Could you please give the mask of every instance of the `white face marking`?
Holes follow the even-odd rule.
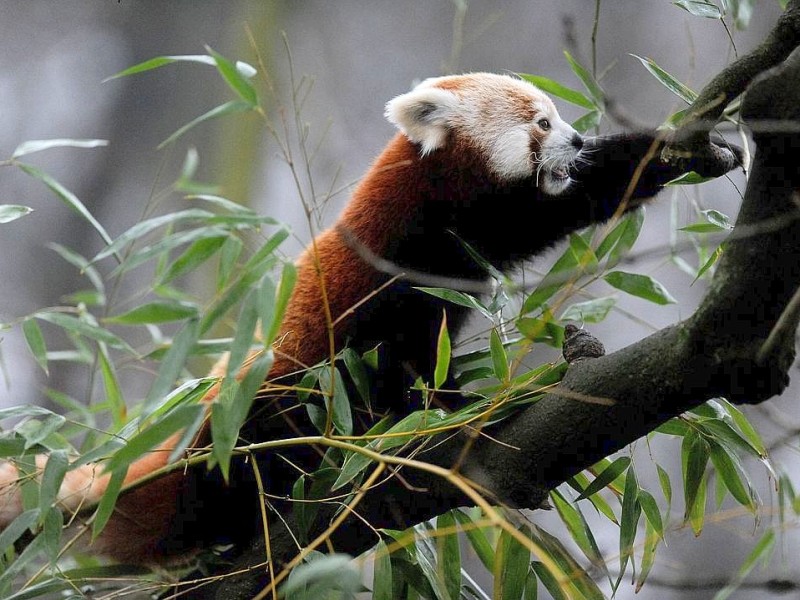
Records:
[[[475,73],[462,76],[449,76],[425,80],[410,92],[394,99],[387,104],[386,116],[413,141],[420,144],[423,155],[442,147],[447,141],[449,132],[461,137],[483,155],[490,169],[502,182],[536,176],[538,187],[549,196],[563,194],[570,186],[569,172],[580,154],[579,135],[570,125],[562,120],[549,97],[533,85],[509,76],[484,73]]]
[[[569,187],[572,180],[569,176],[570,170],[574,165],[579,156],[581,145],[575,142],[581,138],[572,126],[562,120],[556,111],[549,121],[551,128],[548,134],[541,143],[536,168],[538,184],[545,193],[551,195],[558,195],[564,193]]]

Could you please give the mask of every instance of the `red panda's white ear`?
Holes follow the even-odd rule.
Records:
[[[453,119],[458,109],[459,99],[454,93],[435,87],[424,87],[420,86],[409,92],[393,99],[386,104],[385,117],[413,142],[420,144],[423,155],[442,147],[446,140],[448,131],[453,123]]]

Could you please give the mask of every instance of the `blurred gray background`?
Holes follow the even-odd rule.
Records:
[[[382,116],[384,102],[423,78],[444,73],[481,70],[535,73],[580,88],[562,53],[565,48],[589,64],[595,3],[586,0],[471,2],[466,9],[448,0],[369,3],[354,0],[326,1],[82,1],[4,0],[0,7],[0,160],[24,140],[52,138],[101,138],[111,141],[106,148],[50,150],[25,159],[49,172],[80,198],[114,237],[136,222],[154,197],[163,203],[159,211],[186,207],[178,195],[165,195],[191,145],[200,153],[199,179],[221,183],[224,195],[291,224],[295,237],[286,252],[295,253],[311,235],[290,172],[260,121],[249,114],[231,117],[198,127],[171,147],[159,152],[155,147],[179,126],[233,96],[212,69],[201,65],[173,65],[148,73],[103,83],[105,78],[133,64],[160,55],[204,53],[206,44],[228,57],[256,63],[245,28],[249,28],[262,53],[278,99],[265,102],[274,122],[291,111],[287,42],[296,78],[314,82],[302,115],[316,142],[328,127],[311,173],[317,190],[337,189],[356,180],[393,132]],[[665,0],[603,1],[597,34],[597,61],[603,87],[621,111],[634,121],[654,125],[682,106],[630,54],[650,57],[695,90],[734,57],[729,36],[720,21],[696,18]],[[78,272],[46,246],[55,241],[90,256],[103,246],[96,233],[41,185],[12,167],[0,168],[0,202],[32,206],[36,212],[0,229],[0,322],[10,322],[87,285]],[[625,268],[655,275],[680,302],[662,308],[624,297],[619,304],[638,318],[616,313],[592,329],[611,351],[690,314],[705,288],[669,261],[671,211],[682,225],[695,221],[697,207],[718,209],[734,217],[744,183],[740,173],[728,180],[662,194],[660,202],[648,208],[645,229],[636,249],[648,257]],[[714,591],[695,586],[727,578],[737,569],[761,532],[731,504],[708,523],[699,541],[688,530],[675,527],[683,504],[676,488],[669,547],[661,547],[653,580],[638,596],[642,598],[712,598]],[[0,405],[45,402],[44,388],[49,386],[84,400],[88,396],[86,370],[53,362],[47,381],[28,353],[19,329],[0,332]],[[795,385],[780,399],[750,411],[769,441],[799,424]],[[768,570],[753,573],[755,583],[776,577],[800,582],[796,523],[790,525]],[[747,31],[730,30],[740,55],[753,48],[771,27],[780,12],[777,0],[760,2]],[[638,443],[638,471],[655,473],[651,455],[678,477],[680,469],[678,445]],[[617,557],[617,531],[599,521],[597,527],[610,533],[598,541],[605,556]],[[760,466],[748,464],[767,503],[774,499],[774,489]],[[321,209],[319,222],[330,223],[348,195],[340,192]],[[141,374],[134,370],[122,373],[130,399],[144,392]],[[759,585],[735,593],[734,598],[769,598],[772,594]],[[135,278],[120,291],[121,305],[137,294]],[[552,515],[535,514],[533,519],[557,533]],[[581,111],[559,102],[561,113],[574,120]],[[775,453],[775,460],[790,462],[797,456],[792,450]],[[624,583],[617,598],[632,597],[632,589]],[[200,294],[207,281],[190,280]],[[553,359],[556,354],[543,348],[540,358]],[[534,273],[546,268],[545,259],[532,267]],[[769,524],[774,516],[765,512],[761,520]],[[693,251],[682,256],[696,265]],[[798,590],[780,596],[800,598]],[[604,131],[620,128],[604,122]],[[598,285],[596,294],[612,293]]]

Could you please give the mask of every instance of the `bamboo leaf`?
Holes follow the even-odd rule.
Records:
[[[217,69],[231,89],[244,101],[252,107],[258,106],[258,100],[256,92],[254,88],[241,73],[234,64],[208,46],[205,48],[213,58]]]
[[[449,511],[436,518],[436,531],[435,535],[437,554],[437,566],[440,570],[440,574],[451,599],[458,599],[460,595],[461,583],[461,556],[453,511]]]
[[[697,98],[697,94],[659,66],[651,58],[644,58],[634,54],[630,55],[638,59],[653,76],[669,90],[689,105]]]
[[[33,209],[29,207],[20,205],[9,205],[0,205],[0,224],[8,223],[18,219],[31,213]]]
[[[596,106],[603,106],[604,102],[604,93],[595,79],[588,70],[581,65],[568,51],[564,51],[564,55],[569,63],[571,68],[584,85],[592,98]]]
[[[445,288],[421,287],[414,287],[416,289],[433,296],[439,298],[457,305],[480,311],[479,312],[491,320],[492,314],[485,305],[472,295],[462,292]]]
[[[49,453],[43,472],[39,492],[39,508],[41,515],[46,515],[57,500],[60,487],[68,468],[69,464],[67,452],[62,450]]]
[[[153,324],[170,322],[197,317],[198,313],[198,308],[195,304],[184,302],[174,302],[158,301],[156,302],[146,303],[127,312],[106,318],[107,322],[124,325],[132,325]]]
[[[684,483],[685,517],[689,517],[694,506],[698,503],[701,489],[704,485],[704,477],[705,469],[709,459],[709,445],[701,436],[694,431],[690,431],[684,438],[682,445],[682,463]],[[705,498],[703,493],[703,503]]]
[[[632,466],[628,468],[623,496],[620,523],[620,581],[624,574],[629,560],[633,558],[633,548],[638,524],[642,511],[639,495],[640,490],[634,470]]]
[[[508,359],[501,339],[496,329],[492,329],[490,335],[490,350],[493,367],[494,376],[501,382],[507,382],[510,374],[509,370]]]
[[[220,250],[228,238],[227,236],[212,237],[200,239],[192,243],[181,256],[174,261],[160,278],[159,285],[162,285],[173,280],[182,275],[195,270]]]
[[[45,341],[40,328],[34,319],[30,318],[23,321],[22,326],[23,333],[28,346],[32,354],[36,361],[45,373],[49,375],[48,367],[47,350]]]
[[[95,513],[95,518],[92,527],[92,540],[96,539],[102,532],[111,517],[128,470],[127,466],[118,470],[112,472],[108,483]]]
[[[494,558],[495,552],[484,531],[484,527],[477,527],[471,518],[464,512],[465,508],[453,512],[455,518],[460,524],[471,546],[486,569],[491,570],[494,563]],[[471,509],[477,513],[478,509]],[[476,516],[480,517],[479,512]]]
[[[549,94],[560,98],[578,106],[591,110],[597,109],[597,104],[580,92],[563,85],[556,81],[542,76],[520,73],[519,76],[523,79],[531,83],[543,91]]]
[[[116,335],[103,328],[76,317],[62,313],[56,312],[41,311],[34,314],[33,316],[41,320],[47,321],[64,329],[109,345],[110,347],[127,352],[135,356],[136,352],[129,345]]]
[[[663,305],[677,302],[666,289],[662,284],[650,276],[638,274],[628,273],[621,271],[614,271],[603,276],[603,279],[612,286],[631,295],[636,296],[657,304]]]
[[[177,62],[193,62],[212,66],[216,66],[216,62],[212,56],[202,55],[172,55],[170,56],[161,56],[152,58],[127,68],[105,79],[104,82],[123,77],[144,72]],[[247,63],[241,61],[237,61],[236,66],[242,76],[251,77],[256,73],[256,69]]]
[[[737,502],[744,506],[753,514],[756,509],[756,505],[753,495],[752,487],[749,482],[746,473],[738,463],[739,461],[721,445],[713,443],[710,446],[710,456],[718,477]]]
[[[631,461],[630,457],[624,456],[616,459],[600,473],[596,477],[576,499],[579,500],[589,497],[604,488],[612,482],[629,467]]]
[[[393,593],[393,572],[391,564],[391,556],[385,542],[381,540],[374,550],[374,562],[373,579],[372,600],[395,600]]]
[[[167,394],[179,377],[184,368],[188,355],[200,336],[199,319],[190,319],[174,337],[171,345],[161,362],[158,373],[147,394],[141,413],[145,416],[150,414]]]
[[[22,535],[36,524],[39,519],[41,512],[39,508],[35,508],[23,512],[8,525],[0,534],[0,553],[5,554]]]
[[[524,592],[530,561],[530,550],[521,544],[507,532],[503,529],[498,540],[495,553],[494,584],[494,598],[505,600],[519,600]]]
[[[436,363],[434,370],[434,388],[440,389],[448,378],[451,355],[451,343],[447,327],[447,315],[445,311],[442,311],[442,319],[438,336],[437,345]]]
[[[197,117],[177,130],[157,146],[159,150],[176,141],[177,139],[196,126],[204,122],[227,115],[252,110],[252,105],[244,101],[238,100],[231,101],[216,107]]]
[[[108,145],[108,141],[100,139],[49,139],[47,140],[32,140],[24,142],[15,149],[12,155],[13,159],[26,155],[52,148],[62,147],[93,148]]]
[[[596,298],[591,300],[570,305],[562,314],[560,318],[561,321],[573,321],[595,323],[603,321],[616,303],[616,298],[613,296],[604,296],[606,297]]]
[[[106,244],[111,244],[112,240],[106,231],[79,199],[70,191],[48,174],[30,164],[18,163],[19,168],[29,175],[40,181],[45,185],[66,205],[90,224],[100,236]]]

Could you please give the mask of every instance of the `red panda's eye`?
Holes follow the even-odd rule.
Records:
[[[549,120],[545,118],[539,120],[537,124],[542,130],[547,131],[551,128],[551,126]]]

